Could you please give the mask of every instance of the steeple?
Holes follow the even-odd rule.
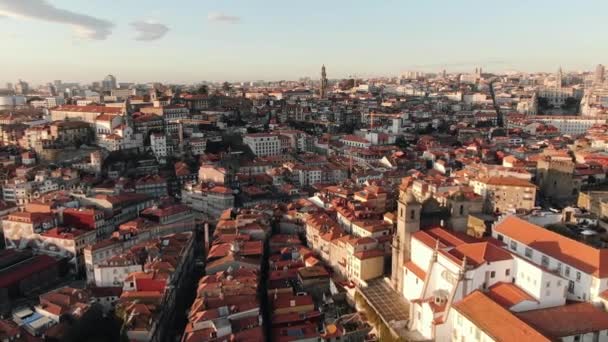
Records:
[[[325,98],[327,94],[327,89],[328,83],[327,78],[326,69],[325,65],[322,65],[321,74],[320,96],[321,98]]]
[[[128,96],[124,102],[123,107],[124,122],[127,126],[132,128],[133,127],[131,102],[129,97]]]
[[[562,86],[562,80],[563,74],[561,66],[560,66],[557,73],[556,80],[556,86],[557,88],[561,88]]]

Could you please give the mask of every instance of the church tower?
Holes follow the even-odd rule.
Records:
[[[559,89],[563,88],[562,87],[562,82],[563,74],[561,66],[560,66],[557,73],[556,78],[556,87]]]
[[[320,96],[322,98],[326,98],[327,94],[327,90],[328,82],[327,78],[325,65],[323,65],[321,71],[321,77]]]
[[[392,269],[391,280],[393,289],[400,293],[403,293],[403,267],[404,263],[410,260],[411,254],[411,235],[420,230],[420,218],[422,206],[416,199],[409,189],[402,188],[399,195],[397,217],[397,230],[394,235],[392,246]]]
[[[133,128],[132,108],[130,99],[131,98],[127,97],[123,105],[123,123],[127,126]]]

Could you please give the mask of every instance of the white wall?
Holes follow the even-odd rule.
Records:
[[[537,250],[532,249],[532,257],[530,258],[525,256],[526,245],[507,236],[503,236],[502,240],[503,240],[511,251],[516,253],[523,258],[530,261],[536,265],[540,266],[544,255],[549,260],[545,269],[558,273],[566,281],[566,289],[569,281],[573,281],[574,287],[572,293],[567,292],[568,300],[587,301],[592,297],[591,288],[592,276],[583,272],[583,271],[556,259]],[[512,248],[511,241],[516,241],[516,248]],[[493,231],[493,237],[498,238],[498,234]],[[580,272],[580,279],[577,280],[577,276]],[[557,271],[561,268],[561,271]]]
[[[111,287],[122,286],[124,280],[128,275],[129,273],[143,270],[142,265],[131,265],[127,266],[105,267],[94,267],[94,278],[96,286],[101,287]]]

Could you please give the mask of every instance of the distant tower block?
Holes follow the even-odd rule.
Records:
[[[605,68],[602,64],[598,64],[595,71],[594,78],[594,84],[596,85],[600,85],[604,83],[605,79]]]
[[[322,98],[326,98],[327,94],[328,81],[327,78],[325,65],[323,65],[321,71],[321,77],[320,96]]]

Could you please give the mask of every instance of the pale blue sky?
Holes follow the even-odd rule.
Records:
[[[321,64],[326,63],[330,79],[350,75],[396,75],[405,70],[439,71],[444,68],[450,71],[468,71],[478,65],[489,71],[521,70],[528,71],[555,71],[560,64],[566,70],[593,69],[597,63],[608,63],[608,0],[563,1],[559,0],[496,1],[450,0],[309,0],[305,1],[271,0],[0,0],[0,82],[14,81],[19,78],[35,83],[57,79],[68,81],[86,81],[99,80],[109,73],[115,74],[119,81],[147,81],[192,82],[206,80],[294,79],[304,76],[318,77]]]

